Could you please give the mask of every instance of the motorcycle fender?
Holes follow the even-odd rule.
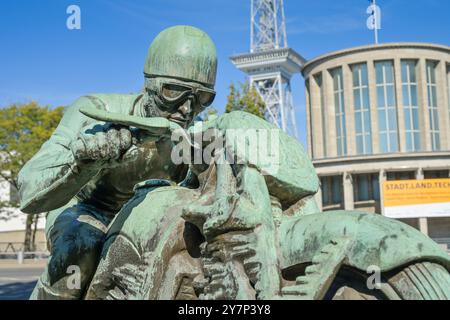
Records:
[[[298,218],[286,218],[280,226],[279,237],[281,252],[281,264],[283,269],[312,262],[314,256],[318,254],[322,248],[334,241],[344,238],[350,238],[351,242],[346,259],[345,264],[365,272],[372,266],[378,267],[383,273],[417,261],[427,261],[439,263],[450,270],[450,257],[439,245],[417,230],[399,221],[387,218],[380,215],[357,212],[337,211],[309,215]]]

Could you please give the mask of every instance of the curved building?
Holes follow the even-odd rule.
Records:
[[[326,54],[307,62],[302,69],[306,86],[308,140],[309,151],[322,183],[321,191],[317,196],[318,203],[325,210],[345,209],[350,210],[361,210],[384,214],[383,181],[450,178],[450,46],[419,43],[393,43],[352,48]],[[444,245],[450,245],[450,213],[435,217],[408,216],[407,211],[401,219]]]

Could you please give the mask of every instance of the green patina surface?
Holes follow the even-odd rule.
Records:
[[[402,285],[403,296],[415,296],[420,290],[440,294],[450,288],[448,269],[450,265],[449,256],[433,241],[407,225],[378,215],[347,211],[319,213],[313,197],[319,188],[319,180],[310,159],[299,142],[262,119],[244,112],[233,112],[189,128],[184,137],[194,137],[215,128],[225,139],[225,148],[214,153],[215,160],[227,160],[230,153],[241,160],[237,165],[219,161],[198,165],[191,165],[189,175],[196,177],[198,184],[184,181],[187,169],[185,165],[175,165],[171,159],[171,152],[175,145],[169,135],[182,127],[186,128],[204,106],[199,103],[198,88],[214,88],[217,66],[216,48],[204,31],[188,26],[177,26],[165,30],[158,35],[150,47],[145,65],[146,91],[138,95],[109,95],[99,94],[82,97],[69,107],[52,137],[22,170],[19,179],[22,209],[30,214],[53,210],[49,223],[52,258],[32,297],[46,299],[165,299],[181,298],[226,299],[323,298],[341,267],[346,266],[365,272],[369,266],[378,266],[384,273],[404,266],[407,273],[410,263],[437,263],[439,267],[426,265],[412,285]],[[82,268],[82,288],[72,291],[64,287],[67,276],[64,272],[66,265],[78,263]],[[168,78],[189,92],[169,92],[180,100],[166,100],[161,88],[154,85],[164,83]],[[282,272],[300,265],[306,265],[304,274],[294,274],[296,283],[287,285]],[[276,156],[268,167],[267,158],[253,157],[263,151]],[[136,127],[150,138],[135,140]],[[267,139],[254,139],[254,133],[266,132]],[[440,282],[428,270],[438,270]],[[396,294],[388,290],[387,294],[395,298]]]
[[[207,34],[195,28],[188,26],[176,26],[167,29],[160,33],[155,39],[149,49],[148,56],[144,71],[146,75],[159,76],[167,76],[196,81],[211,86],[215,85],[217,66],[216,50],[215,46]]]
[[[389,271],[412,262],[424,260],[434,261],[450,267],[450,256],[432,240],[417,230],[401,222],[378,215],[359,212],[337,211],[316,214],[299,218],[287,219],[282,222],[279,232],[284,267],[311,262],[314,256],[325,246],[337,238],[348,238],[353,241],[347,256],[347,264],[357,268],[362,271],[366,271],[369,266],[377,266],[383,271]]]

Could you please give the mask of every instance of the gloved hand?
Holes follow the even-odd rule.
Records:
[[[119,160],[133,145],[133,136],[131,130],[125,127],[113,126],[104,126],[104,130],[98,130],[94,133],[90,133],[91,130],[82,130],[77,139],[70,144],[70,148],[77,162],[90,161],[88,160],[99,161],[103,161],[107,162],[111,160]]]

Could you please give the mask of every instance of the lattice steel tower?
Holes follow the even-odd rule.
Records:
[[[293,74],[300,73],[301,68],[305,61],[303,57],[288,47],[284,11],[283,0],[251,0],[250,53],[237,55],[231,57],[233,64],[248,75],[250,85],[254,86],[266,104],[266,119],[275,124],[289,134],[298,138],[295,114],[290,83]]]

